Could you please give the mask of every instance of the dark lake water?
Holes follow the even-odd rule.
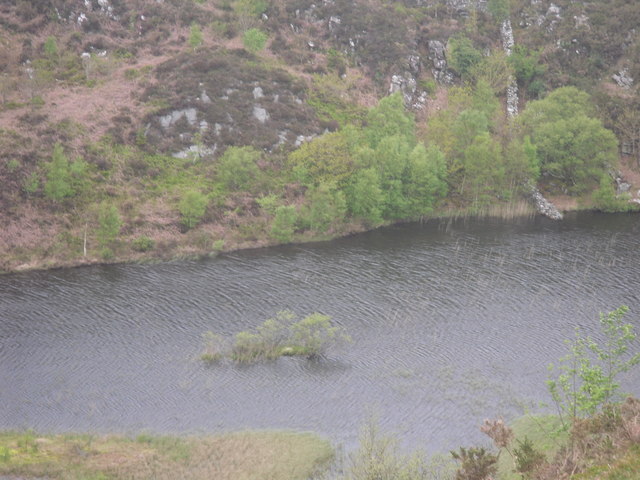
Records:
[[[442,220],[392,227],[331,242],[237,252],[212,259],[148,265],[101,266],[0,276],[0,429],[32,428],[44,432],[80,431],[133,433],[144,432],[199,434],[249,428],[309,429],[326,435],[337,443],[352,446],[365,419],[374,414],[385,429],[399,434],[407,445],[419,445],[434,453],[485,440],[477,428],[485,417],[512,417],[549,399],[546,391],[547,365],[565,353],[564,339],[572,337],[575,326],[594,333],[599,313],[626,304],[632,308],[626,319],[640,329],[640,216],[579,214],[558,223],[540,217],[516,220]],[[226,363],[208,368],[197,359],[202,350],[201,333],[210,330],[227,335],[254,327],[283,308],[304,315],[318,311],[329,315],[349,331],[355,342],[318,362],[289,357],[252,367]],[[623,379],[624,390],[640,395],[640,373],[636,371]]]

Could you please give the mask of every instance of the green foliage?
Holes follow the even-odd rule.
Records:
[[[189,40],[189,44],[192,48],[196,48],[203,43],[203,34],[201,29],[199,25],[195,23],[193,23],[190,28]]]
[[[611,178],[607,173],[603,173],[600,180],[599,187],[593,194],[592,198],[594,202],[594,207],[599,210],[607,213],[633,211],[638,208],[637,204],[630,203],[630,195],[628,194],[616,195],[616,190],[613,182]]]
[[[530,183],[535,183],[540,175],[540,167],[536,149],[527,135],[521,140],[518,138],[513,138],[506,148],[504,155],[505,182],[512,190],[516,190],[520,186]]]
[[[206,196],[197,190],[189,190],[184,193],[181,199],[178,207],[181,215],[181,221],[186,228],[190,229],[196,226],[204,215],[208,204],[208,200]]]
[[[43,48],[45,55],[50,59],[56,59],[59,53],[56,39],[52,36],[48,36],[44,44]]]
[[[569,193],[581,193],[597,183],[603,172],[617,164],[617,140],[612,132],[604,128],[600,121],[590,116],[593,107],[587,94],[572,87],[564,87],[554,91],[544,99],[530,102],[521,116],[521,120],[525,128],[537,150],[542,174],[561,180]]]
[[[256,28],[251,28],[244,33],[243,38],[243,42],[244,48],[248,51],[252,53],[257,53],[262,50],[263,50],[265,46],[268,39],[268,35],[264,32]]]
[[[613,400],[619,397],[619,385],[616,378],[619,374],[627,371],[640,362],[640,352],[631,354],[630,349],[637,338],[632,325],[622,321],[629,307],[623,306],[606,314],[600,313],[600,323],[605,340],[601,345],[589,337],[584,337],[577,328],[574,341],[566,341],[570,353],[561,358],[558,366],[549,365],[550,375],[558,371],[557,377],[548,379],[548,388],[565,428],[569,426],[567,420],[573,422],[578,418],[585,415],[592,415]]]
[[[473,47],[473,45],[470,39],[462,36],[450,38],[448,49],[449,66],[464,79],[468,79],[474,67],[480,63],[483,57],[481,52]]]
[[[344,332],[343,328],[331,324],[331,317],[318,313],[314,313],[295,323],[291,327],[291,339],[292,347],[299,354],[309,357],[317,357],[323,355],[329,347],[339,342],[347,342],[351,340]]]
[[[469,72],[469,77],[475,79],[476,83],[480,81],[485,82],[490,89],[497,94],[504,93],[511,79],[513,73],[513,69],[506,54],[501,49],[484,58],[473,66]]]
[[[56,143],[52,153],[51,161],[45,165],[46,175],[46,182],[44,186],[44,191],[47,198],[56,201],[60,201],[66,198],[76,195],[84,185],[86,181],[87,164],[83,160],[79,159],[71,163],[65,154],[61,144]]]
[[[500,144],[493,139],[487,132],[477,136],[464,152],[464,181],[462,185],[463,194],[472,201],[475,207],[482,207],[488,205],[493,198],[504,193],[504,162]]]
[[[365,136],[370,147],[375,149],[384,138],[396,135],[402,136],[408,140],[410,139],[414,140],[415,128],[415,122],[412,116],[406,112],[400,92],[391,95],[380,100],[379,104],[368,112],[365,132]]]
[[[498,22],[502,22],[508,18],[510,13],[510,0],[488,0],[487,7],[488,11],[494,18]]]
[[[235,0],[233,4],[233,10],[238,20],[238,24],[242,32],[245,31],[255,24],[256,19],[266,11],[268,7],[268,2],[265,0]]]
[[[290,154],[288,158],[289,163],[297,178],[307,184],[317,184],[331,182],[337,183],[343,180],[353,172],[354,167],[349,145],[346,136],[339,132],[325,134],[310,141],[304,143]]]
[[[319,233],[325,233],[331,226],[343,221],[346,213],[346,200],[343,192],[337,189],[334,185],[326,184],[321,184],[316,187],[310,188],[305,196],[307,201],[306,205],[304,206],[300,220],[303,224],[312,230]]]
[[[31,195],[37,192],[40,187],[40,178],[36,172],[32,172],[23,182],[23,188],[26,193]]]
[[[278,206],[275,211],[275,216],[272,222],[270,235],[281,243],[287,243],[291,241],[294,232],[297,219],[297,213],[294,206]]]
[[[544,66],[540,64],[540,58],[541,52],[532,50],[520,44],[515,44],[512,50],[512,54],[508,57],[508,61],[512,68],[519,84],[524,87],[529,86],[531,94],[531,84],[535,78],[544,74]]]
[[[347,190],[347,202],[349,211],[351,215],[357,218],[361,218],[371,225],[376,226],[382,222],[382,213],[381,209],[383,202],[384,194],[380,186],[380,179],[376,168],[367,168],[357,171],[351,178],[351,183]]]
[[[467,449],[460,447],[458,452],[451,451],[451,454],[454,459],[460,462],[460,466],[456,472],[455,480],[487,480],[493,476],[497,470],[497,466],[498,456],[488,452],[483,448],[471,448]]]
[[[425,149],[424,144],[417,144],[409,155],[409,179],[407,183],[407,197],[409,201],[409,215],[414,218],[431,213],[437,200],[445,196],[448,188],[446,181],[447,173],[446,161],[441,151],[435,145]]]
[[[237,363],[253,363],[265,360],[274,360],[281,356],[304,356],[309,358],[324,355],[328,349],[341,343],[350,341],[343,328],[331,324],[330,317],[317,313],[312,314],[298,321],[295,314],[289,311],[280,311],[276,316],[265,321],[253,331],[242,331],[235,335],[231,349],[228,353],[224,351],[224,339],[209,332],[205,335],[205,350],[203,354],[203,360],[208,361],[211,357],[216,361],[228,354]]]
[[[218,178],[227,189],[231,191],[238,191],[249,188],[254,182],[259,173],[257,162],[261,158],[261,153],[252,147],[229,147],[219,160],[217,170]]]
[[[336,72],[340,77],[346,73],[347,63],[344,54],[332,48],[327,51],[327,67],[331,70]]]
[[[97,234],[99,245],[104,248],[110,246],[116,239],[120,231],[122,223],[118,210],[114,205],[105,202],[100,205],[98,212],[98,227]]]
[[[141,252],[146,252],[152,250],[154,247],[154,241],[150,238],[146,236],[141,236],[133,240],[132,244],[132,248],[136,251]]]
[[[361,123],[365,110],[350,99],[351,94],[355,88],[351,79],[344,79],[337,75],[332,73],[324,75],[314,75],[312,84],[308,93],[307,103],[314,109],[321,120],[329,122],[337,122],[340,126],[345,127]]]
[[[518,446],[514,448],[513,455],[515,462],[515,470],[522,476],[523,480],[533,479],[533,476],[538,469],[547,460],[544,454],[536,449],[531,441],[525,436],[523,441],[517,440]]]

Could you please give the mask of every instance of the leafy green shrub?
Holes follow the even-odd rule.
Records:
[[[254,181],[259,173],[259,169],[256,163],[261,156],[260,152],[251,147],[229,147],[219,160],[217,171],[218,171],[218,177],[226,188],[232,191],[237,191],[248,188]]]
[[[297,219],[297,213],[294,206],[278,206],[275,211],[275,216],[272,222],[270,235],[281,243],[287,243],[291,241]]]
[[[234,361],[247,364],[265,360],[273,360],[283,355],[287,356],[296,355],[310,358],[320,356],[326,352],[328,348],[351,340],[342,328],[331,324],[330,317],[317,313],[312,314],[296,322],[296,315],[289,311],[280,311],[276,316],[265,321],[253,331],[242,331],[235,335],[229,352],[224,351],[224,341],[221,337],[208,333],[204,335],[205,341],[205,349],[201,358],[205,361],[216,361],[227,355]]]
[[[256,28],[251,28],[244,33],[243,38],[243,44],[246,50],[252,53],[256,53],[262,50],[265,46],[268,36],[267,34]]]
[[[451,37],[448,47],[449,47],[449,63],[452,69],[464,79],[466,79],[474,67],[482,61],[482,53],[478,50],[474,48],[470,39],[466,37]]]
[[[122,223],[118,210],[114,205],[105,202],[100,205],[98,213],[98,220],[99,224],[97,234],[99,243],[101,247],[106,247],[114,242],[119,233]]]
[[[530,134],[532,142],[536,147],[540,161],[541,174],[560,180],[569,193],[579,194],[594,186],[605,172],[617,164],[618,156],[617,140],[614,134],[603,126],[602,122],[594,116],[593,105],[588,94],[573,87],[562,87],[552,92],[543,99],[530,102],[519,118],[523,125],[525,134]]]
[[[154,241],[150,238],[146,236],[141,236],[133,240],[132,245],[133,249],[139,252],[146,252],[152,250],[154,247]]]
[[[640,352],[632,354],[629,350],[636,340],[636,335],[633,331],[633,325],[622,321],[628,310],[628,306],[622,306],[606,314],[600,313],[600,325],[605,339],[603,344],[599,344],[590,337],[583,336],[577,328],[575,340],[566,342],[570,352],[561,358],[558,366],[549,365],[550,375],[558,371],[557,377],[548,379],[547,385],[565,429],[569,427],[567,420],[573,422],[581,416],[594,414],[619,396],[618,375],[627,371],[640,362]]]
[[[87,165],[83,160],[79,159],[71,163],[65,154],[61,144],[56,143],[52,153],[51,161],[45,165],[46,175],[46,182],[44,188],[45,195],[49,198],[55,201],[59,201],[77,194],[82,186],[85,180]]]
[[[196,48],[203,43],[203,34],[201,29],[199,25],[195,23],[193,23],[190,28],[189,40],[189,44],[192,48]]]
[[[190,229],[196,226],[204,215],[208,204],[208,200],[206,196],[197,190],[189,190],[184,193],[178,207],[182,218],[181,219],[182,223],[186,228]]]
[[[497,472],[497,464],[498,456],[490,453],[485,448],[471,448],[467,449],[460,447],[458,452],[452,451],[451,454],[453,458],[459,461],[460,465],[456,473],[455,480],[486,480],[490,478]]]
[[[604,173],[601,177],[599,188],[593,193],[592,198],[596,209],[607,213],[632,211],[639,209],[637,204],[630,203],[630,196],[628,193],[617,196],[613,181],[608,174]]]
[[[534,478],[533,476],[540,466],[545,462],[546,458],[544,454],[534,448],[533,443],[525,436],[524,441],[517,440],[518,446],[514,449],[513,454],[515,461],[516,471],[522,475],[523,479],[527,480]]]
[[[332,325],[329,316],[318,313],[314,313],[295,323],[291,327],[291,347],[297,354],[309,357],[316,357],[325,353],[327,349],[336,344],[350,341],[350,339],[341,327]]]
[[[58,49],[56,40],[54,36],[49,36],[46,40],[43,46],[43,49],[46,56],[51,59],[55,59],[58,55]]]

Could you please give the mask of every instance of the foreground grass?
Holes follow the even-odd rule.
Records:
[[[568,440],[568,436],[567,432],[562,432],[558,433],[561,425],[558,417],[553,415],[541,416],[527,415],[514,420],[511,424],[516,441],[514,445],[518,445],[517,440],[522,441],[526,438],[531,442],[535,449],[544,454],[548,461],[552,461],[554,457],[560,449]],[[503,449],[500,454],[498,465],[498,478],[502,480],[520,480],[522,477],[515,470],[514,460],[508,452]]]
[[[550,415],[548,416],[526,416],[516,419],[512,424],[514,435],[517,440],[523,441],[526,436],[534,447],[546,456],[547,460],[551,462],[562,447],[566,445],[569,440],[569,433],[560,431],[560,419],[556,416]],[[640,480],[640,444],[635,444],[626,451],[612,451],[610,460],[605,464],[596,465],[581,473],[572,476],[571,478],[577,480]],[[497,479],[502,480],[521,480],[522,476],[514,472],[514,460],[506,451],[502,451],[498,463],[499,468]]]
[[[44,477],[52,479],[86,480],[119,479],[232,479],[236,480],[261,479],[304,480],[328,466],[333,458],[333,451],[329,442],[313,434],[275,431],[259,431],[255,432],[241,432],[209,437],[156,437],[143,434],[134,439],[120,436],[66,435],[38,435],[32,432],[21,433],[7,432],[0,433],[0,475],[15,475],[25,478]]]

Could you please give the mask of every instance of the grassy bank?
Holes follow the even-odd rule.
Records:
[[[196,479],[241,480],[245,479],[302,480],[327,467],[333,459],[333,450],[328,441],[313,434],[281,431],[256,431],[235,433],[206,437],[158,437],[147,435],[140,435],[135,438],[118,436],[74,435],[41,435],[31,432],[0,432],[0,475],[16,476],[20,478],[77,479]]]
[[[271,247],[289,243],[300,244],[326,241],[366,232],[379,228],[392,225],[397,222],[385,222],[374,227],[365,225],[361,222],[349,222],[341,225],[338,229],[319,234],[309,231],[294,235],[290,242],[282,242],[270,237],[267,233],[256,226],[252,238],[245,238],[240,231],[226,231],[226,235],[216,244],[213,240],[214,236],[210,231],[212,225],[203,225],[185,234],[175,233],[169,242],[163,241],[164,232],[157,232],[157,236],[150,233],[149,240],[158,247],[143,251],[136,250],[134,238],[123,238],[113,252],[113,257],[106,259],[100,256],[98,252],[90,250],[84,256],[82,246],[83,227],[79,226],[67,236],[75,239],[74,244],[55,242],[57,237],[43,238],[43,243],[37,248],[8,250],[0,268],[0,274],[95,265],[131,263],[149,263],[185,259],[216,257],[219,253],[248,249]],[[534,217],[536,213],[532,206],[524,200],[490,205],[482,209],[458,208],[448,207],[435,211],[430,215],[418,220],[425,221],[432,219],[455,218],[482,218],[491,217],[509,220],[521,217]],[[254,222],[258,225],[267,222],[261,218],[255,218]],[[43,245],[51,241],[51,246]]]

